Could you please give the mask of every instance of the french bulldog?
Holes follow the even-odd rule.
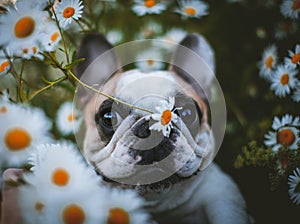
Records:
[[[123,72],[117,57],[108,41],[100,34],[88,34],[83,39],[77,56],[86,60],[77,66],[77,76],[87,83],[101,86],[100,91],[129,104],[129,106],[98,94],[92,95],[84,93],[84,89],[78,89],[78,100],[84,111],[85,131],[83,146],[83,153],[86,159],[97,171],[110,186],[135,189],[146,201],[145,209],[150,212],[157,223],[196,224],[194,223],[236,224],[249,223],[245,202],[238,188],[232,179],[226,174],[212,161],[216,153],[215,141],[209,123],[209,115],[208,100],[214,72],[201,74],[202,68],[196,69],[197,74],[189,75],[187,71],[189,67],[197,68],[196,60],[182,52],[179,48],[173,53],[173,62],[167,71],[159,71],[145,72],[135,69]],[[191,34],[186,36],[180,45],[192,51],[195,57],[201,57],[213,72],[215,70],[213,50],[203,36],[196,34]],[[156,122],[149,110],[159,114],[158,105],[172,105],[169,109],[177,119],[173,121],[166,134],[152,127]],[[105,55],[100,62],[95,63],[95,59],[100,55]],[[195,75],[200,82],[200,86],[195,84]],[[146,108],[146,111],[138,108]],[[92,68],[88,67],[92,63]]]

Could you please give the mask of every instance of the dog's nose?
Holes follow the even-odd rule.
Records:
[[[135,123],[132,127],[131,130],[133,134],[137,137],[142,138],[146,138],[150,136],[151,135],[151,131],[149,129],[149,121],[145,119],[141,119]]]

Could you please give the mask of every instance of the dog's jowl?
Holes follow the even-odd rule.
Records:
[[[102,95],[96,94],[92,96],[79,91],[79,100],[84,110],[84,116],[86,129],[84,139],[83,153],[88,162],[93,165],[99,174],[103,176],[107,184],[117,187],[136,189],[146,200],[145,208],[150,212],[157,223],[192,223],[220,223],[225,224],[248,223],[248,217],[244,200],[235,184],[229,176],[223,173],[217,165],[212,162],[216,152],[215,143],[210,125],[209,106],[210,89],[214,68],[214,57],[212,49],[202,36],[195,34],[188,35],[181,43],[184,48],[176,48],[172,57],[173,62],[166,71],[143,72],[135,69],[123,71],[111,46],[101,35],[92,34],[86,36],[83,40],[77,56],[87,59],[77,67],[77,73],[86,83],[99,85],[101,91],[127,104],[117,102]],[[181,49],[186,49],[193,51],[195,57],[201,57],[209,67],[212,72],[202,74],[203,69],[196,64],[194,59],[184,54]],[[195,85],[193,74],[186,73],[185,68],[196,68],[199,84]],[[100,55],[106,55],[99,63],[92,62]],[[92,68],[88,67],[92,63]]]

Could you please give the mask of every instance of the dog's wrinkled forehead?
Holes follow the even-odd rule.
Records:
[[[169,96],[173,96],[179,91],[179,87],[175,84],[176,82],[173,72],[165,71],[159,71],[147,73],[144,73],[138,70],[132,70],[122,74],[120,79],[117,84],[115,94],[115,96],[121,98],[127,102],[141,104],[137,101],[141,100],[141,102],[146,101],[145,97],[155,97],[168,98]]]

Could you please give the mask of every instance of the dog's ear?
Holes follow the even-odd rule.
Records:
[[[88,34],[83,37],[76,57],[85,59],[77,65],[75,71],[77,77],[81,79],[85,83],[96,88],[102,86],[107,80],[111,76],[118,71],[120,67],[119,62],[114,51],[112,50],[113,46],[109,43],[103,35],[99,34]],[[86,98],[86,91],[81,86],[78,90],[81,98]]]
[[[193,85],[194,88],[200,96],[209,97],[210,93],[210,88],[211,82],[214,76],[215,68],[214,53],[211,47],[204,37],[198,34],[189,34],[180,42],[180,46],[178,46],[173,56],[172,64],[169,68],[178,74],[182,78],[189,83]],[[196,83],[200,84],[200,86],[195,84]]]

